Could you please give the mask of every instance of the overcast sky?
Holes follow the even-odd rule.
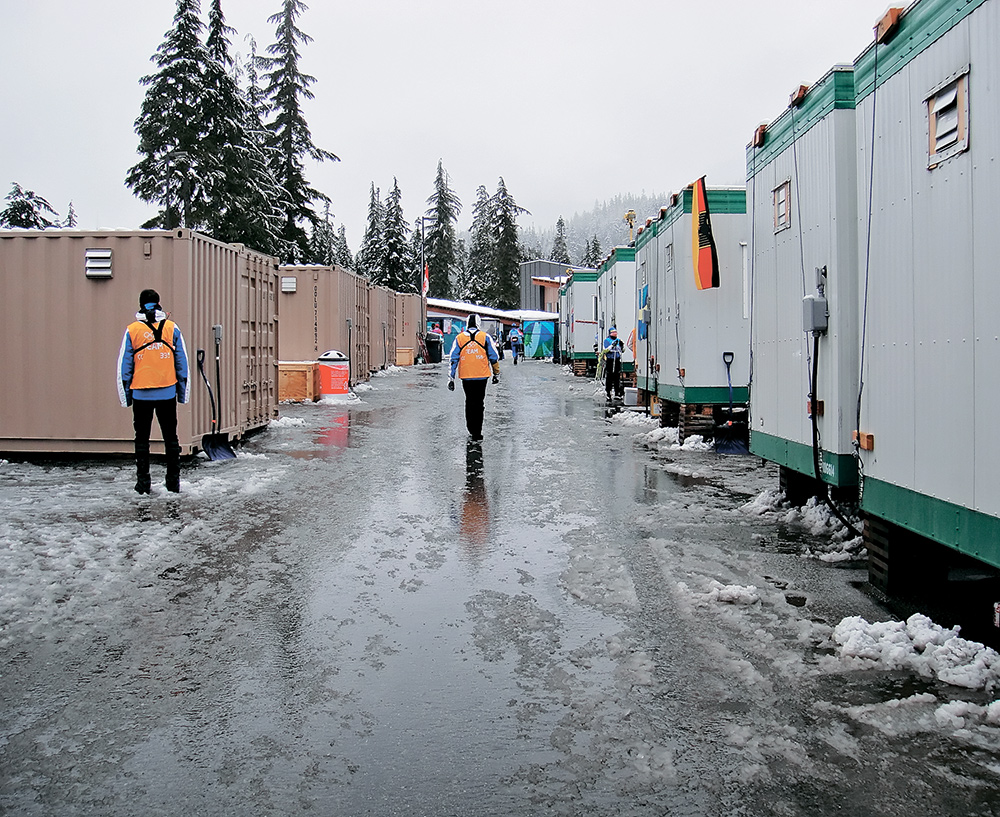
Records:
[[[544,229],[619,193],[670,193],[706,174],[709,185],[742,185],[745,181],[744,150],[757,124],[777,118],[797,84],[814,82],[835,64],[850,63],[871,42],[873,25],[887,7],[886,0],[653,0],[643,3],[573,0],[309,0],[298,26],[315,40],[304,49],[301,68],[317,78],[305,110],[315,143],[343,160],[310,167],[310,182],[331,197],[335,221],[346,226],[349,245],[356,252],[365,224],[370,183],[386,193],[398,177],[405,214],[410,224],[424,211],[440,157],[464,206],[458,228],[467,230],[478,185],[494,190],[501,175],[519,204],[531,211],[520,223]],[[83,229],[134,229],[156,211],[132,196],[122,180],[137,159],[134,126],[144,92],[138,78],[154,70],[150,59],[172,25],[174,0],[0,0],[0,111],[0,196],[16,182],[46,198],[63,217],[71,199]],[[245,35],[253,35],[261,51],[275,40],[266,18],[280,9],[282,0],[223,0],[227,22],[238,30],[232,48],[246,54]]]

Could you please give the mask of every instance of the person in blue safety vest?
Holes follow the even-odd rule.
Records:
[[[610,402],[613,394],[620,397],[622,393],[620,385],[622,366],[622,356],[624,349],[624,344],[618,337],[616,328],[612,326],[607,337],[604,342],[605,366],[605,387],[607,398]]]
[[[168,491],[176,493],[180,491],[180,448],[177,431],[177,403],[187,403],[189,398],[188,363],[184,341],[180,330],[161,308],[157,291],[145,288],[139,296],[140,311],[136,313],[135,320],[126,329],[118,355],[118,390],[121,406],[133,408],[134,443],[137,477],[135,492],[148,495],[151,490],[149,462],[152,420],[155,413],[163,438],[167,462],[165,484]]]
[[[508,336],[514,365],[517,365],[519,354],[523,355],[523,336],[518,326],[514,325],[511,329]]]
[[[487,380],[492,376],[492,383],[499,383],[499,356],[492,338],[480,328],[479,315],[471,314],[468,319],[467,327],[456,337],[450,355],[451,364],[448,389],[454,392],[456,372],[462,381],[465,398],[465,413],[467,428],[472,440],[483,440],[482,431]]]

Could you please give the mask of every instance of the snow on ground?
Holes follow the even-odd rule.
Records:
[[[385,369],[377,371],[371,376],[376,377],[384,377],[402,374],[406,372],[406,368],[393,365],[389,365]]]
[[[845,665],[860,668],[904,669],[957,686],[970,689],[983,689],[990,693],[1000,687],[1000,655],[984,645],[961,638],[957,627],[946,629],[936,624],[928,617],[919,613],[911,616],[904,622],[892,621],[871,623],[858,616],[843,619],[833,631],[833,640],[840,646],[840,657]]]
[[[829,563],[864,558],[866,554],[861,537],[853,535],[826,503],[815,497],[809,499],[805,506],[796,506],[788,502],[781,490],[767,489],[743,506],[743,510],[750,515],[762,518],[767,518],[787,524],[801,526],[817,539],[817,546],[805,554]],[[860,528],[860,520],[851,518],[849,514],[845,514],[856,529]]]

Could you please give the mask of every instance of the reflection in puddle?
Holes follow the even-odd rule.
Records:
[[[481,442],[469,441],[466,446],[466,478],[462,496],[462,503],[459,520],[459,540],[472,556],[481,555],[489,541],[491,519],[490,502],[484,479],[485,467]]]

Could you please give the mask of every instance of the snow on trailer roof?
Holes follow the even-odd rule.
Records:
[[[474,304],[427,297],[427,305],[429,310],[433,308],[444,309],[467,314],[474,313],[484,317],[511,321],[515,320],[522,321],[528,320],[533,321],[558,320],[558,313],[533,310],[499,310]]]

